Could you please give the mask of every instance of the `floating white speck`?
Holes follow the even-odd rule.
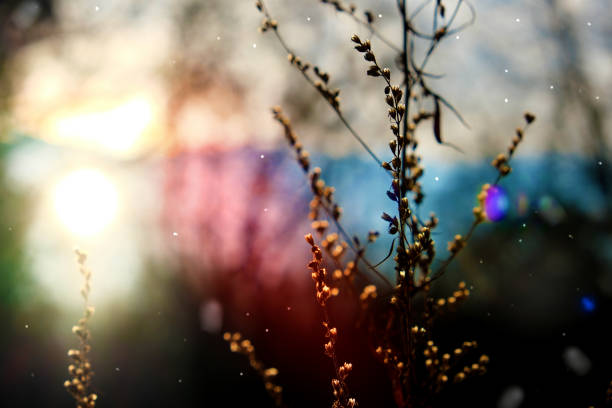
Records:
[[[437,176],[435,177],[434,178],[435,181],[439,181],[439,177]]]
[[[515,21],[515,22],[520,23],[520,18],[516,18]]]
[[[115,369],[116,372],[119,372],[120,370],[119,366],[118,368],[117,366]]]
[[[458,36],[457,34],[456,39],[459,40],[460,38],[459,34]]]
[[[247,317],[251,316],[250,315],[250,312],[246,312],[245,315]]]
[[[552,85],[551,84],[549,88],[552,90],[554,89],[554,86]]]
[[[382,18],[382,14],[378,14],[378,18]]]
[[[602,165],[602,161],[598,161],[598,165],[602,166],[600,165]]]
[[[221,38],[222,37],[218,36],[216,38],[217,41],[221,40]]]
[[[504,72],[507,73],[509,72],[508,69],[504,69]]]
[[[263,211],[265,212],[268,212],[268,209],[266,208],[265,207]]]
[[[239,375],[242,376],[244,375],[243,372],[240,372]]]
[[[522,243],[523,241],[522,237],[521,239],[518,240],[519,243]]]
[[[252,47],[255,48],[256,48],[257,44],[256,46],[256,43],[253,43]]]
[[[178,381],[180,383],[182,383],[182,379],[179,378]]]
[[[29,328],[29,325],[27,324],[26,323],[24,327],[27,329]]]
[[[262,153],[260,156],[261,160],[262,159],[265,157]]]
[[[95,11],[99,11],[100,9],[100,7],[96,5],[95,7]]]
[[[311,21],[311,17],[307,17],[306,19],[309,23]]]
[[[574,238],[572,234],[568,234],[568,236],[571,240],[572,239]]]
[[[176,237],[179,235],[178,232],[173,232],[172,235]]]
[[[267,327],[265,330],[266,333],[269,333],[269,329]]]
[[[483,259],[480,259],[479,263],[482,264],[483,264],[484,260],[483,262]]]
[[[595,99],[598,100],[601,98],[599,96],[595,96]]]
[[[526,223],[523,223],[522,226],[524,228],[526,228]]]
[[[287,311],[291,311],[291,307],[289,306],[287,306]]]
[[[507,103],[509,102],[509,99],[508,98],[504,98],[504,102]]]
[[[591,26],[593,24],[590,22],[591,21],[587,22],[587,26]]]

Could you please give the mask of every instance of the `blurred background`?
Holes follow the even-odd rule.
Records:
[[[6,0],[0,4],[0,406],[69,406],[74,403],[61,384],[68,377],[66,350],[78,343],[70,330],[81,314],[80,278],[72,249],[87,250],[93,274],[91,299],[97,310],[91,324],[96,389],[102,406],[272,406],[259,379],[243,356],[230,353],[220,334],[224,331],[239,331],[251,338],[262,361],[277,368],[289,407],[324,406],[331,401],[331,364],[322,352],[321,317],[306,264],[310,256],[302,236],[311,230],[307,219],[309,188],[268,108],[279,103],[292,117],[296,130],[344,208],[344,226],[363,240],[370,228],[381,231],[381,239],[367,250],[370,260],[383,259],[390,243],[380,213],[394,210],[385,193],[389,183],[382,171],[359,147],[318,94],[305,83],[273,36],[256,32],[262,18],[251,0]],[[445,140],[461,147],[463,153],[437,144],[426,128],[417,136],[425,164],[423,216],[434,210],[441,221],[435,237],[442,260],[449,238],[468,229],[475,198],[482,184],[495,178],[490,159],[506,148],[527,109],[538,117],[519,147],[512,174],[503,181],[508,204],[504,220],[482,226],[433,292],[442,297],[464,279],[474,294],[457,314],[443,318],[435,328],[442,347],[453,348],[463,340],[476,340],[492,360],[488,374],[442,394],[439,403],[488,407],[585,406],[601,403],[612,374],[612,337],[609,330],[612,301],[612,172],[611,167],[612,33],[610,1],[548,0],[542,2],[478,0],[475,24],[441,43],[428,68],[443,77],[432,85],[463,114],[469,129],[445,110],[442,125]],[[368,30],[317,1],[269,0],[268,5],[288,43],[304,58],[330,72],[332,85],[340,88],[344,114],[376,153],[388,159],[388,133],[381,84],[364,76],[366,65],[349,43],[353,32],[368,39]],[[381,368],[366,351],[367,340],[355,326],[356,312],[339,300],[331,311],[340,328],[341,358],[354,364],[351,385],[362,407],[393,406],[387,381],[370,373]],[[373,12],[375,25],[389,38],[399,38],[400,26],[393,0],[354,2]],[[379,41],[371,39],[378,58],[394,70],[393,54]],[[466,22],[470,14],[462,10],[457,18]]]

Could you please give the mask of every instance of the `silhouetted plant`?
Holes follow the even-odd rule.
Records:
[[[331,323],[326,303],[342,290],[358,296],[373,352],[386,368],[393,387],[394,399],[399,407],[431,406],[434,397],[449,384],[462,382],[469,377],[485,372],[490,357],[483,354],[475,359],[468,357],[477,347],[476,341],[466,341],[453,350],[444,353],[436,344],[431,330],[435,317],[470,296],[464,281],[450,297],[435,299],[428,294],[434,281],[442,277],[448,266],[465,246],[477,225],[486,220],[485,202],[489,189],[511,172],[510,161],[528,126],[536,118],[530,113],[524,114],[525,126],[518,129],[506,153],[499,154],[491,164],[498,170],[498,176],[491,185],[485,184],[477,198],[479,203],[474,209],[474,222],[466,234],[456,236],[448,244],[449,256],[434,269],[433,264],[436,253],[431,231],[439,224],[433,213],[428,220],[422,220],[415,211],[425,197],[420,179],[424,172],[418,148],[417,130],[430,120],[435,141],[460,150],[442,137],[441,124],[443,109],[448,109],[465,123],[455,108],[429,85],[429,80],[436,77],[426,71],[427,63],[441,41],[468,26],[474,19],[474,9],[466,2],[459,0],[449,14],[441,0],[434,1],[432,29],[429,33],[417,29],[413,19],[431,2],[425,1],[409,14],[407,0],[398,0],[397,4],[403,27],[402,46],[397,46],[379,33],[373,23],[373,14],[366,10],[360,18],[355,6],[345,4],[339,0],[320,0],[367,27],[372,35],[395,52],[399,79],[392,80],[392,69],[379,63],[370,40],[354,35],[350,38],[356,50],[370,64],[365,69],[367,75],[381,81],[392,138],[389,143],[392,158],[387,161],[380,159],[357,132],[342,112],[338,89],[330,87],[331,75],[297,55],[280,34],[278,22],[274,19],[263,1],[256,1],[256,7],[265,16],[259,31],[272,31],[288,55],[289,62],[324,99],[356,140],[390,177],[390,187],[386,194],[397,206],[397,214],[382,213],[382,219],[388,223],[388,232],[393,238],[388,256],[375,266],[366,259],[366,248],[358,237],[351,237],[340,222],[342,209],[334,197],[334,189],[323,181],[320,168],[311,169],[310,159],[289,120],[280,107],[272,108],[274,118],[282,125],[286,138],[296,155],[299,165],[308,176],[313,198],[310,204],[310,220],[322,244],[318,246],[310,233],[306,237],[314,257],[308,265],[315,283],[317,301],[323,309],[323,324],[327,341],[323,350],[333,361],[335,374],[331,382],[334,399],[331,407],[337,408],[357,406],[356,398],[349,393],[347,379],[352,367],[350,363],[340,364],[337,347],[338,329]],[[391,257],[394,263],[395,277],[393,283],[377,268]],[[464,4],[470,8],[471,20],[459,25],[455,24],[459,10]],[[415,54],[414,41],[427,42],[426,52],[418,62]],[[334,271],[329,275],[324,266],[324,251]],[[367,237],[367,243],[374,242],[380,234],[372,230]],[[358,287],[355,275],[361,276],[368,284]],[[338,232],[329,232],[331,222]],[[425,110],[426,102],[433,107]]]

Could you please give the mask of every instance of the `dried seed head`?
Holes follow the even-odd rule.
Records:
[[[524,115],[524,117],[525,121],[529,124],[533,122],[535,119],[535,115],[529,112],[526,112]]]

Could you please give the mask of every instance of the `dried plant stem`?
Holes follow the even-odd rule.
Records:
[[[343,236],[347,243],[349,249],[355,253],[373,273],[391,289],[394,285],[367,260],[364,255],[365,249],[360,247],[356,247],[350,236],[339,221],[338,204],[330,200],[331,192],[328,197],[312,181],[315,174],[318,174],[316,170],[309,174],[310,166],[309,154],[304,149],[299,141],[298,137],[292,127],[291,122],[287,116],[283,113],[281,108],[277,106],[272,109],[274,117],[283,127],[286,138],[295,151],[300,165],[310,182],[312,193],[318,198],[317,207],[322,208],[329,218],[334,224],[339,233]]]
[[[67,367],[70,374],[70,379],[65,381],[64,385],[76,401],[76,408],[94,408],[97,400],[97,395],[91,391],[91,380],[94,375],[89,358],[89,353],[91,349],[89,342],[91,336],[88,325],[90,319],[94,312],[94,308],[89,305],[89,300],[91,272],[86,266],[87,255],[83,252],[77,249],[76,254],[80,272],[84,279],[83,287],[81,290],[81,294],[84,301],[84,315],[72,329],[73,333],[77,335],[80,341],[79,349],[70,349],[67,354],[74,362]]]
[[[442,40],[473,23],[475,14],[470,3],[458,0],[447,20],[443,0],[436,0],[433,10],[431,36],[415,29],[412,21],[432,0],[423,1],[409,16],[407,0],[396,0],[403,30],[401,51],[372,28],[373,13],[365,11],[366,21],[356,16],[354,6],[346,6],[342,0],[319,0],[351,16],[355,20],[369,27],[371,35],[379,38],[395,52],[402,77],[392,86],[390,69],[379,64],[369,40],[361,40],[356,34],[351,37],[356,49],[369,64],[365,74],[372,77],[382,77],[391,131],[394,137],[389,143],[392,158],[388,163],[377,158],[345,119],[340,110],[339,90],[328,88],[329,75],[297,57],[279,34],[277,22],[271,18],[262,1],[258,0],[255,5],[266,15],[261,31],[272,30],[289,56],[289,61],[335,110],[340,120],[373,158],[393,178],[386,196],[396,203],[397,212],[394,216],[383,212],[381,218],[388,223],[388,232],[393,238],[388,255],[374,266],[364,258],[364,249],[356,238],[352,240],[339,222],[342,210],[333,198],[334,189],[322,180],[319,167],[310,172],[308,156],[279,108],[273,108],[274,116],[284,127],[286,136],[297,155],[298,161],[307,175],[314,197],[310,204],[313,229],[322,235],[329,225],[328,220],[319,220],[319,210],[323,210],[346,242],[339,241],[337,233],[327,235],[322,244],[336,264],[333,279],[345,279],[349,286],[353,284],[352,275],[360,259],[390,286],[392,291],[381,298],[383,303],[373,301],[377,295],[375,285],[366,285],[359,297],[364,319],[370,323],[369,332],[374,351],[388,370],[396,403],[401,408],[430,407],[436,395],[449,383],[449,379],[459,383],[473,374],[483,374],[489,359],[485,354],[476,362],[458,368],[466,352],[476,347],[476,342],[465,342],[451,353],[439,355],[431,331],[436,316],[469,296],[464,281],[451,296],[435,300],[428,295],[432,282],[440,278],[473,234],[477,225],[485,220],[485,203],[489,188],[493,188],[511,170],[509,163],[527,127],[536,118],[530,113],[525,114],[526,127],[518,130],[506,154],[499,154],[493,162],[499,173],[493,185],[485,185],[478,196],[480,205],[473,210],[475,219],[466,236],[456,235],[448,245],[450,253],[434,273],[432,266],[437,252],[431,231],[439,224],[434,213],[427,222],[422,222],[416,213],[424,197],[420,180],[424,171],[418,151],[416,133],[419,125],[431,118],[433,134],[438,143],[460,150],[442,138],[442,108],[446,107],[466,126],[465,121],[453,106],[429,86],[426,79],[438,76],[425,72],[428,62]],[[334,407],[352,406],[342,372],[337,360],[335,342],[338,330],[331,326],[325,301],[339,293],[338,288],[328,286],[321,253],[311,234],[305,236],[313,251],[313,259],[309,265],[316,288],[316,297],[323,310],[323,322],[328,340],[324,352],[333,360],[336,377],[331,381],[335,396]],[[392,254],[396,273],[395,285],[391,284],[376,268],[390,258]],[[469,22],[453,27],[460,9],[466,3],[472,14]],[[356,257],[343,272],[340,258],[348,247],[355,252]],[[419,64],[415,56],[415,39],[425,40],[425,52]],[[420,291],[425,292],[422,298],[423,306],[420,310],[415,303]],[[427,110],[421,107],[430,100],[434,107]],[[384,315],[384,322],[377,321],[381,310]],[[321,80],[316,82],[311,70]],[[348,290],[353,295],[359,292]]]
[[[264,382],[265,388],[277,407],[281,408],[285,407],[282,397],[282,387],[274,382],[274,380],[279,373],[277,369],[273,367],[266,368],[262,362],[258,360],[255,353],[255,349],[250,340],[244,339],[239,332],[233,333],[227,332],[223,334],[223,339],[229,343],[230,350],[233,352],[242,354],[248,357],[250,366],[257,372]]]
[[[309,70],[298,65],[299,70],[306,81],[320,93],[329,104],[337,115],[342,123],[369,155],[380,165],[382,165],[382,161],[365,142],[364,140],[349,123],[341,111],[338,103],[334,103],[334,99],[330,100],[330,99],[321,86],[317,86],[317,84],[307,72]],[[278,30],[278,25],[275,20],[273,20],[263,0],[257,0],[258,7],[266,17],[266,21],[263,27],[265,27],[272,30],[281,45],[290,57],[297,55],[289,46],[281,35]]]
[[[319,247],[315,244],[314,239],[310,233],[304,237],[311,248],[313,257],[308,266],[312,272],[311,275],[315,283],[316,294],[316,298],[323,311],[324,318],[323,325],[326,331],[325,336],[328,340],[325,344],[324,350],[326,355],[332,359],[336,377],[331,380],[333,393],[335,400],[331,408],[353,408],[357,405],[355,398],[351,398],[346,380],[349,374],[352,370],[352,364],[346,362],[340,365],[336,353],[336,347],[338,332],[337,327],[332,327],[327,308],[326,303],[332,294],[332,289],[326,284],[327,275],[326,270],[322,265],[323,255]]]
[[[507,156],[501,155],[504,159],[500,161],[500,155],[493,161],[493,165],[498,169],[498,175],[493,183],[493,187],[499,184],[503,177],[504,177],[510,173],[511,169],[509,165],[514,153],[524,134],[535,119],[534,115],[528,112],[524,115],[526,124],[521,128],[517,128],[516,132],[517,134],[513,140],[512,144],[509,149]],[[444,260],[442,262],[438,268],[430,277],[428,284],[440,278],[461,250],[472,236],[478,225],[481,224],[484,219],[482,217],[481,212],[476,212],[477,207],[475,210],[475,219],[467,232],[461,240],[462,244],[457,251],[451,251],[451,254]]]

